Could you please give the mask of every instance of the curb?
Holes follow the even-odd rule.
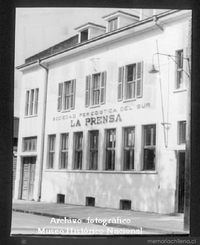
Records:
[[[75,218],[66,216],[53,214],[47,213],[38,212],[34,211],[18,209],[17,208],[13,208],[12,211],[24,213],[30,214],[47,217],[52,217],[56,218],[61,219],[65,218],[68,219],[78,220],[79,218]],[[185,234],[185,235],[189,234],[183,231],[175,231],[164,229],[153,228],[147,227],[141,226],[143,227],[140,227],[143,230],[147,232],[155,232],[161,235],[163,234],[164,235],[169,234],[173,235],[178,234]],[[126,225],[109,223],[106,226],[118,228],[134,229],[138,229],[140,228],[138,226],[130,225]],[[88,223],[87,220],[87,219],[82,218],[84,219],[80,219],[83,223]],[[92,223],[96,225],[100,225],[104,226],[100,223],[96,222]]]

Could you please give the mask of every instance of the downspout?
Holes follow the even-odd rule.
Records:
[[[38,203],[41,200],[42,184],[43,166],[44,156],[44,149],[45,137],[45,133],[46,115],[46,111],[47,97],[48,79],[48,72],[49,72],[48,68],[41,64],[41,62],[38,58],[38,65],[44,69],[45,69],[45,77],[44,92],[43,107],[42,124],[41,141],[41,152],[39,162],[40,162],[39,177],[38,194]]]
[[[164,31],[163,27],[158,23],[158,18],[155,14],[155,16],[153,16],[153,21],[154,21],[156,26],[157,26],[163,31]]]

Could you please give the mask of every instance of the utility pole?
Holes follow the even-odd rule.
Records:
[[[190,197],[191,177],[191,66],[190,68],[191,60],[191,33],[192,25],[192,21],[190,18],[189,22],[188,39],[188,63],[189,75],[189,79],[187,79],[187,112],[186,118],[187,116],[186,125],[186,145],[185,164],[185,176],[184,205],[184,230],[189,232],[190,228]]]

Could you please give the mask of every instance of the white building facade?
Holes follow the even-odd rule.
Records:
[[[17,169],[15,189],[15,198],[29,200],[53,202],[60,202],[71,204],[123,209],[161,213],[183,212],[186,127],[187,115],[187,84],[189,80],[189,71],[190,27],[191,11],[170,10],[145,19],[119,11],[104,17],[106,23],[104,27],[90,22],[77,28],[78,34],[76,42],[67,47],[62,44],[56,46],[60,50],[44,52],[30,58],[21,66],[17,68],[23,72],[20,124],[19,135]],[[152,61],[159,71],[159,75],[149,73],[152,67]]]

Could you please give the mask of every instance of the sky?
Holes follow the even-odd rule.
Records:
[[[77,34],[75,28],[88,22],[92,22],[101,25],[105,26],[106,24],[102,17],[106,15],[114,12],[121,9],[111,8],[16,8],[15,35],[15,67],[24,64],[25,59],[41,51],[67,39]],[[14,116],[19,117],[20,109],[21,80],[22,75],[21,72],[15,69],[15,77],[14,112]],[[123,11],[139,16],[139,9],[128,9],[124,8]]]

